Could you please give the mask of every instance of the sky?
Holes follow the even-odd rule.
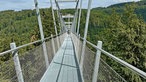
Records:
[[[34,0],[0,0],[0,11],[7,10],[14,10],[18,11],[24,9],[34,9]],[[93,0],[92,3],[92,8],[97,7],[106,7],[113,4],[125,2],[138,1],[140,0]],[[39,4],[39,7],[42,8],[49,8],[50,6],[50,0],[38,0]],[[75,7],[75,3],[59,3],[60,7],[63,8],[73,8]],[[88,0],[83,0],[83,5],[82,3],[83,8],[87,8],[87,6]],[[54,3],[54,7],[55,9],[55,5]],[[55,0],[51,0],[53,1]]]

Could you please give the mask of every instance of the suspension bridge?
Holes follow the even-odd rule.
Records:
[[[44,36],[42,24],[37,0],[34,0],[37,15],[39,28],[40,32],[41,40],[36,41],[20,46],[17,47],[15,43],[10,43],[10,45],[11,49],[0,53],[0,57],[10,53],[14,54],[13,55],[13,59],[11,59],[3,64],[11,63],[12,66],[6,66],[7,71],[2,75],[0,76],[4,79],[8,79],[7,80],[6,82],[128,82],[123,77],[119,75],[116,71],[109,66],[105,61],[101,59],[100,54],[105,55],[121,65],[122,66],[126,67],[128,69],[141,77],[146,80],[146,73],[143,71],[118,58],[106,51],[102,49],[102,41],[98,41],[97,45],[95,45],[90,42],[86,40],[88,31],[88,27],[90,15],[91,6],[92,0],[88,0],[88,5],[85,28],[84,35],[84,37],[81,37],[79,33],[80,21],[81,14],[82,10],[82,0],[55,0],[56,7],[57,9],[57,13],[59,20],[60,29],[60,33],[58,33],[56,24],[56,20],[53,7],[52,0],[50,0],[52,11],[52,16],[53,18],[55,31],[56,35],[51,35],[50,37],[44,38]],[[63,3],[68,4],[65,2],[71,2],[76,3],[75,9],[75,13],[73,15],[69,13],[65,15],[62,15],[61,10],[59,3]],[[23,54],[22,58],[18,52],[19,50],[25,47],[30,47],[28,46],[32,45],[38,43],[42,43],[39,46]],[[91,46],[96,49],[96,52],[94,52],[89,48],[88,48],[87,44]],[[10,77],[4,77],[9,75],[11,75],[11,79]],[[0,66],[1,70],[3,69],[2,65],[1,67]],[[2,79],[0,79],[0,82],[2,82]],[[12,71],[16,71],[15,73]]]

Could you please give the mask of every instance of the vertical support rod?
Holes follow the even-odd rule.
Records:
[[[76,20],[77,12],[76,10],[73,20],[73,25],[72,26],[74,35],[76,32]]]
[[[59,20],[59,15],[57,5],[56,6],[56,11],[58,19],[58,22]],[[60,21],[59,23],[60,31],[59,35],[60,33],[61,35],[61,28]]]
[[[18,80],[18,82],[24,82],[23,76],[20,63],[17,51],[13,51],[12,53],[15,67],[16,72]],[[14,43],[10,43],[11,50],[12,49],[16,49],[16,44]]]
[[[54,22],[55,31],[57,37],[57,34],[58,35],[56,22],[54,12],[53,7],[52,0],[50,0],[52,9],[53,20]],[[55,38],[57,38],[57,45],[59,50],[59,44],[60,46],[59,41],[58,37]]]
[[[70,27],[72,28],[70,28],[72,33],[73,33],[73,28],[74,20],[72,20],[72,23]],[[73,18],[72,17],[72,19],[73,19]],[[70,19],[70,21],[71,21],[71,20]]]
[[[77,21],[78,13],[78,9],[77,9],[75,17],[75,34],[77,34]]]
[[[55,51],[54,40],[52,33],[51,35],[51,39],[52,37],[51,41],[53,50],[54,57],[55,55],[56,51],[55,53],[56,49]]]
[[[71,22],[71,18],[70,17],[68,18],[69,22]],[[71,32],[71,25],[73,24],[69,25],[69,28]]]
[[[46,68],[48,68],[49,62],[47,53],[46,44],[44,40],[44,36],[42,24],[39,10],[38,5],[38,1],[36,0],[34,0],[36,11],[38,19],[39,26],[40,32],[42,43],[44,56],[46,64]]]
[[[70,28],[70,24],[68,24],[68,31]],[[70,22],[70,18],[68,18],[68,22]],[[68,34],[69,34],[69,33],[68,32]]]
[[[75,15],[74,15],[72,28],[73,29],[72,32],[75,33]]]
[[[98,72],[99,68],[99,65],[100,61],[101,51],[97,49],[95,60],[95,61],[94,65],[95,64],[94,68],[94,72],[92,78],[92,82],[97,82],[98,73],[99,71]],[[97,47],[100,49],[102,48],[102,41],[98,41]]]
[[[61,33],[64,33],[64,28],[62,19],[60,13],[59,15],[60,23],[61,29]]]
[[[55,0],[56,6],[57,7],[59,12],[57,12],[59,16],[61,27],[61,33],[64,33],[65,32],[64,28],[65,29],[63,21],[62,16],[60,12],[60,9],[57,1]]]
[[[90,16],[91,6],[92,0],[87,0],[89,1],[88,4],[88,9],[86,21],[85,29],[84,34],[84,38],[82,50],[81,59],[80,65],[81,69],[81,72],[83,72],[83,68],[84,56],[85,54],[83,53],[85,53],[86,41],[88,29],[89,21]]]
[[[77,24],[78,20],[78,11],[79,9],[78,8],[79,0],[78,0],[76,6],[75,19],[75,36],[77,33],[77,26],[78,22]]]
[[[79,55],[80,53],[81,54],[80,51],[79,52],[79,53],[78,52],[79,58],[79,62],[80,64],[81,56],[81,55]],[[79,48],[80,46],[80,34],[78,35],[79,43]]]
[[[80,7],[79,16],[78,23],[77,32],[77,36],[79,34],[79,30],[81,17],[82,5],[82,0],[79,1],[81,1],[80,3]]]
[[[77,54],[77,58],[79,64],[80,58],[79,53],[80,55],[79,51],[80,53],[80,48],[79,50],[80,46],[80,38],[77,36],[75,36],[76,39],[74,40],[77,40],[77,46],[79,47],[77,51],[78,51]],[[80,35],[79,34],[79,36],[80,36]]]

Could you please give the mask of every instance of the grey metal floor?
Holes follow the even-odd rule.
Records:
[[[73,44],[70,36],[68,35],[65,39],[65,40],[62,45],[61,47],[56,54],[53,59],[50,65],[40,81],[41,82],[82,82],[81,76],[78,63],[77,62],[77,61],[74,50]]]

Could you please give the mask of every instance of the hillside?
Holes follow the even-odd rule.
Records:
[[[125,10],[123,10],[126,5],[130,5],[133,4],[137,5],[136,10],[135,8],[135,13],[140,17],[145,20],[143,21],[146,21],[146,0],[142,1],[136,2],[129,2],[116,4],[109,6],[106,8],[95,8],[92,10],[96,10],[101,11],[101,10],[106,13],[111,14],[112,12],[113,7],[117,12],[121,13]]]
[[[15,43],[16,41],[17,46],[25,44],[36,40],[40,39],[39,30],[37,21],[36,12],[35,10],[31,11],[33,10],[25,10],[19,11],[7,10],[9,11],[4,11],[0,12],[0,22],[1,20],[0,25],[0,52],[10,49],[9,46],[10,43],[14,41]],[[53,21],[51,14],[51,9],[41,9],[42,19],[44,29],[45,37],[51,36],[50,35],[51,33],[54,34],[54,28],[51,27],[53,27],[53,23],[52,19]]]

